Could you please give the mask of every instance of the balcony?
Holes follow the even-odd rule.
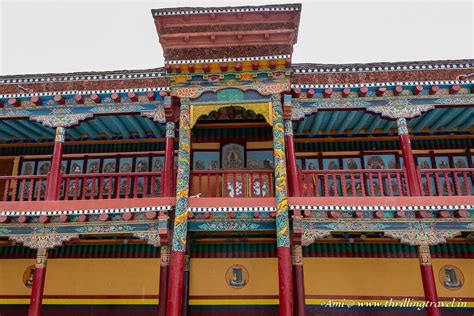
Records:
[[[364,197],[409,196],[405,169],[358,169],[354,170],[298,170],[300,197]],[[57,195],[59,200],[95,200],[120,199],[153,198],[162,196],[164,170],[153,172],[132,172],[77,174],[61,174],[60,186]],[[234,170],[192,170],[190,176],[190,196],[234,198],[259,198],[275,196],[273,170],[265,169],[236,169]],[[419,178],[424,196],[467,196],[474,195],[474,168],[451,169],[418,169]],[[2,201],[44,201],[47,185],[47,175],[29,175],[27,176],[0,176],[0,190]]]
[[[273,170],[242,170],[195,170],[191,171],[191,177],[190,188],[191,196],[214,197],[270,197],[274,196],[274,179]]]
[[[405,169],[361,169],[357,170],[300,170],[299,175],[300,197],[328,197],[332,196],[347,197],[358,197],[409,196]],[[474,195],[474,168],[462,168],[458,169],[418,169],[419,179],[421,182],[424,196],[459,196]]]

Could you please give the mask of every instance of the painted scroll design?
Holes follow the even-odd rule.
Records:
[[[287,136],[293,136],[293,122],[290,120],[285,120],[284,123],[284,134]]]
[[[445,243],[447,238],[452,238],[461,234],[461,231],[446,231],[424,230],[414,230],[412,231],[385,231],[384,234],[395,239],[400,239],[401,243],[406,243],[412,245],[434,245],[442,243]]]
[[[387,100],[387,103],[384,105],[370,106],[366,107],[367,111],[379,114],[384,117],[395,119],[402,118],[413,118],[420,115],[425,112],[426,112],[435,108],[435,106],[431,104],[419,104],[415,105],[411,103],[409,99],[396,98],[396,99]]]
[[[275,193],[277,206],[276,219],[277,243],[277,247],[290,247],[289,228],[288,208],[287,191],[287,178],[286,173],[285,150],[284,136],[283,113],[280,94],[272,94],[273,120],[273,136],[274,150],[275,182]]]
[[[10,236],[9,239],[23,244],[23,246],[28,247],[34,249],[50,249],[59,246],[61,246],[63,242],[68,241],[74,238],[78,238],[80,236],[77,234],[60,234],[53,230],[51,232],[37,233],[30,234],[24,235],[20,235]]]
[[[288,91],[290,88],[290,84],[288,79],[283,82],[277,82],[265,83],[257,81],[254,81],[249,84],[245,85],[236,85],[236,82],[225,82],[222,84],[228,83],[227,85],[209,86],[190,86],[172,87],[173,93],[175,95],[182,98],[198,98],[202,93],[210,91],[214,92],[231,87],[239,89],[244,91],[249,90],[254,90],[258,91],[261,95],[269,95],[277,93],[281,93],[283,91]]]
[[[68,127],[79,124],[83,120],[93,117],[93,113],[83,113],[79,114],[63,114],[47,115],[31,116],[30,119],[39,122],[44,126],[53,128],[60,127]]]
[[[176,199],[176,213],[174,225],[174,232],[172,246],[172,250],[185,252],[186,250],[187,227],[188,207],[189,186],[190,176],[190,141],[191,137],[190,120],[190,111],[189,99],[183,98],[181,102],[179,140],[178,167]]]

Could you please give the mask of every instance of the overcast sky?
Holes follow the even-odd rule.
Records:
[[[155,68],[163,66],[163,53],[159,43],[150,10],[156,8],[187,6],[218,6],[287,3],[293,1],[264,0],[230,1],[161,0],[151,1],[131,0],[73,1],[69,0],[49,1],[0,0],[0,74],[45,73]],[[294,50],[293,63],[361,63],[387,61],[400,61],[474,58],[474,0],[418,1],[399,0],[395,1],[295,1],[303,4],[298,41]]]

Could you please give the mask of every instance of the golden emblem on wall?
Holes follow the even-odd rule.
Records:
[[[439,281],[444,287],[448,289],[454,290],[461,289],[464,284],[464,276],[460,269],[455,266],[451,265],[446,265],[442,267],[441,268],[438,275],[439,279]]]
[[[249,278],[249,274],[247,269],[243,266],[239,264],[235,264],[228,268],[225,276],[227,285],[235,289],[239,289],[244,287],[248,284]]]
[[[30,265],[32,266],[27,267],[23,274],[23,283],[26,287],[31,289],[33,284],[33,280],[34,274],[35,265]]]

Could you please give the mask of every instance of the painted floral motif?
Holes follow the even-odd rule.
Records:
[[[250,223],[239,221],[220,221],[218,222],[211,222],[205,223],[198,225],[199,229],[209,231],[246,231],[259,229],[260,225],[256,223]]]
[[[100,233],[119,232],[126,232],[133,231],[135,227],[128,225],[95,225],[93,226],[83,226],[76,228],[76,232],[83,233],[96,233],[96,232]]]
[[[360,222],[354,221],[347,221],[341,222],[343,221],[339,222],[336,222],[325,225],[328,228],[335,231],[355,231],[368,230],[372,231],[377,230],[382,230],[388,227],[389,226],[381,223]]]

